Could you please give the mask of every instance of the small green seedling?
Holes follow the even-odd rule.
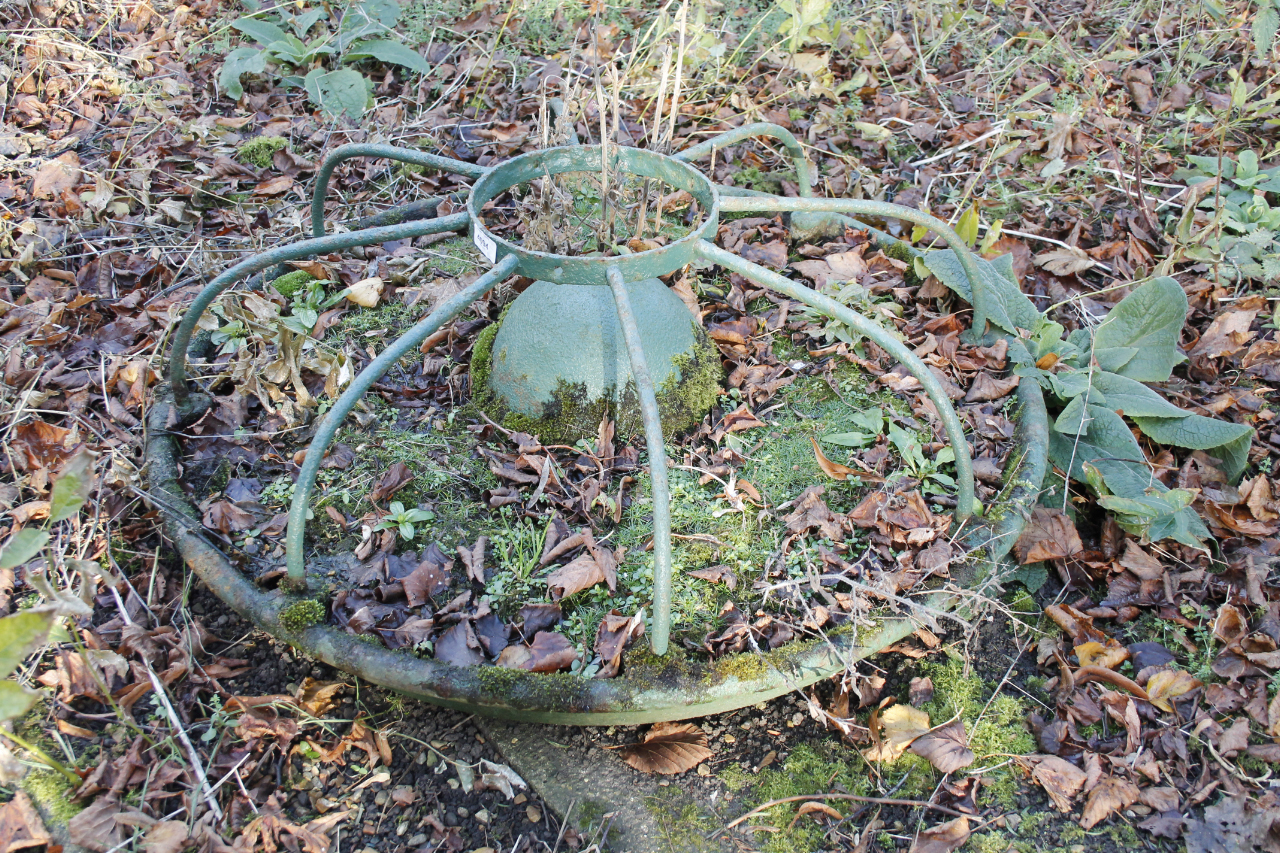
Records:
[[[374,530],[398,529],[401,537],[407,541],[412,541],[415,535],[415,525],[435,519],[435,514],[429,510],[417,508],[406,509],[402,502],[394,501],[389,504],[389,514],[379,521]]]

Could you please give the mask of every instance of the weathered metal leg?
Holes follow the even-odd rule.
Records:
[[[442,171],[474,178],[478,178],[488,172],[488,168],[442,156],[400,147],[380,144],[352,143],[337,147],[327,155],[317,173],[316,183],[311,202],[311,213],[313,237],[321,237],[324,233],[324,204],[330,179],[335,168],[346,160],[358,157],[382,158],[434,168]]]
[[[288,580],[292,591],[300,591],[306,587],[304,552],[306,517],[317,474],[326,452],[342,423],[367,390],[403,357],[471,304],[508,277],[518,264],[517,256],[508,255],[464,290],[448,300],[395,341],[366,366],[339,397],[319,425],[305,455],[295,487],[290,509],[286,539]]]
[[[218,276],[199,293],[189,307],[175,333],[170,364],[170,381],[179,413],[185,416],[189,413],[189,390],[186,379],[186,364],[187,352],[197,324],[207,309],[219,295],[243,278],[282,262],[355,247],[463,229],[471,222],[465,212],[425,221],[416,221],[311,239],[279,247],[248,258]]]
[[[890,331],[824,295],[707,242],[703,241],[700,250],[702,257],[809,306],[838,321],[870,339],[907,367],[920,382],[939,414],[954,452],[958,486],[956,517],[959,522],[967,520],[976,509],[971,455],[962,425],[942,385],[923,362]]]
[[[653,578],[653,606],[651,648],[655,655],[664,655],[668,648],[670,626],[672,567],[670,503],[665,446],[655,390],[648,368],[638,328],[622,274],[616,266],[610,266],[607,273],[630,358],[632,376],[637,387],[649,458],[652,486],[655,567]]]
[[[954,251],[970,283],[974,315],[968,340],[976,341],[984,335],[990,314],[985,281],[975,259],[968,246],[948,224],[919,210],[884,202],[848,199],[815,199],[745,196],[729,196],[721,199],[721,211],[728,212],[824,211],[854,216],[863,215],[902,220],[931,229]]]

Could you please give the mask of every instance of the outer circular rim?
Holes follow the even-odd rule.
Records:
[[[646,149],[610,146],[610,155],[620,169],[629,174],[660,179],[675,188],[689,192],[703,208],[703,221],[679,239],[657,249],[611,257],[567,256],[528,250],[493,233],[483,224],[482,207],[510,187],[541,177],[548,172],[553,175],[569,172],[599,172],[601,168],[601,149],[599,145],[576,145],[544,149],[517,156],[496,166],[476,181],[467,200],[472,239],[479,247],[487,240],[497,248],[491,263],[506,255],[516,255],[520,262],[516,274],[553,283],[608,286],[607,268],[617,266],[627,282],[666,275],[684,267],[695,259],[700,241],[715,235],[719,222],[720,197],[715,185],[704,175],[682,160]]]
[[[181,486],[178,439],[168,429],[175,411],[168,386],[161,386],[148,416],[146,467],[149,499],[162,515],[166,531],[185,561],[221,600],[256,626],[314,658],[376,684],[431,703],[488,716],[551,724],[592,725],[638,724],[705,716],[763,702],[836,674],[852,662],[877,653],[911,633],[918,626],[909,618],[887,617],[866,633],[842,632],[823,642],[796,642],[761,657],[750,652],[721,659],[710,665],[671,658],[659,670],[626,671],[616,679],[590,679],[568,674],[544,675],[489,666],[454,667],[366,643],[327,623],[291,632],[282,623],[282,612],[299,599],[277,591],[263,590],[246,578],[206,536],[198,512]],[[1020,410],[1013,441],[1026,450],[1006,471],[1002,515],[959,534],[968,547],[982,550],[984,558],[953,567],[951,583],[964,588],[998,567],[1025,525],[1047,468],[1047,414],[1039,385],[1027,380],[1018,387]],[[935,610],[964,610],[965,596],[938,591],[926,603]]]

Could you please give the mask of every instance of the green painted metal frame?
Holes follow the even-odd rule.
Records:
[[[802,194],[812,195],[807,161],[795,137],[777,125],[746,125],[670,157],[639,149],[609,149],[616,166],[633,174],[657,178],[692,195],[702,207],[703,219],[687,236],[659,249],[613,258],[566,257],[528,251],[487,231],[479,212],[484,204],[510,187],[549,173],[600,170],[601,152],[598,146],[570,146],[525,154],[491,169],[415,151],[378,145],[347,145],[334,150],[323,162],[312,201],[312,238],[251,257],[218,276],[196,297],[175,333],[169,384],[149,416],[149,480],[171,533],[187,561],[221,598],[264,630],[285,637],[308,653],[376,683],[441,704],[498,716],[554,723],[634,723],[683,718],[727,710],[768,699],[823,678],[903,637],[914,627],[909,619],[890,619],[871,637],[839,636],[793,652],[771,653],[765,673],[751,680],[722,676],[712,667],[668,667],[647,686],[576,678],[447,666],[370,646],[325,625],[290,632],[280,615],[306,588],[304,549],[306,513],[320,463],[340,424],[365,392],[393,364],[507,276],[515,274],[567,283],[607,285],[612,289],[639,393],[653,480],[655,548],[653,651],[665,655],[669,641],[671,569],[670,523],[664,447],[654,391],[624,282],[669,273],[695,260],[712,261],[812,307],[875,341],[912,371],[936,407],[957,454],[957,520],[966,521],[974,504],[971,460],[958,416],[932,372],[890,331],[832,300],[712,244],[720,210],[870,215],[898,218],[931,228],[958,253],[974,290],[975,317],[986,317],[977,303],[986,295],[981,275],[962,241],[946,224],[918,211],[877,202],[764,196],[716,186],[684,162],[754,135],[778,137],[796,161]],[[206,402],[191,395],[186,378],[186,357],[198,320],[216,297],[241,279],[281,262],[354,247],[469,227],[478,244],[486,236],[497,248],[494,267],[407,332],[362,371],[321,422],[303,463],[290,512],[287,545],[289,580],[278,593],[256,589],[202,533],[199,517],[178,484],[178,444],[167,428],[200,415]],[[338,164],[353,157],[382,157],[439,168],[478,178],[465,213],[323,236],[323,205],[329,179]],[[1021,505],[1033,499],[1046,470],[1046,413],[1037,384],[1023,382],[1018,437],[1028,449],[1009,476],[1012,511],[993,522],[972,527],[964,538],[994,565],[1011,546],[1026,520]],[[956,597],[935,592],[930,605],[943,610],[958,604]]]

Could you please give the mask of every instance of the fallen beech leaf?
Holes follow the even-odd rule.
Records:
[[[485,663],[485,657],[470,622],[464,621],[452,626],[435,641],[434,656],[436,660],[457,666],[473,666]]]
[[[357,282],[349,287],[346,292],[346,299],[355,304],[367,308],[376,307],[385,287],[383,280],[378,277],[371,277]]]
[[[1066,514],[1059,510],[1037,506],[1033,510],[1032,517],[1015,545],[1019,561],[1024,564],[1054,559],[1063,559],[1083,550],[1083,544],[1072,521]]]
[[[1224,644],[1228,644],[1238,639],[1248,633],[1248,623],[1246,618],[1236,606],[1224,603],[1219,609],[1214,621],[1212,630],[1214,637]]]
[[[1175,669],[1160,671],[1151,676],[1147,682],[1146,688],[1149,702],[1167,713],[1173,711],[1171,700],[1183,695],[1198,687],[1203,686],[1201,682],[1185,671]]]
[[[142,847],[143,853],[178,853],[185,848],[190,837],[185,823],[181,821],[169,820],[157,822],[146,831]]]
[[[793,533],[803,533],[811,529],[816,529],[821,537],[835,541],[843,539],[844,533],[840,518],[831,511],[822,499],[825,490],[824,486],[811,486],[806,488],[797,501],[795,509],[783,519],[789,531]]]
[[[605,574],[599,563],[588,554],[583,554],[566,565],[558,568],[546,577],[552,600],[557,601],[605,581]]]
[[[466,569],[468,577],[472,580],[482,585],[486,583],[484,567],[484,554],[487,543],[487,537],[481,535],[470,549],[459,545],[458,555]]]
[[[122,803],[114,793],[105,793],[94,800],[92,804],[72,817],[67,824],[68,836],[72,843],[100,853],[115,847],[123,842],[122,831],[114,818],[123,811]]]
[[[688,571],[689,576],[711,582],[722,582],[731,591],[735,589],[737,584],[737,577],[726,565],[716,565],[703,569]]]
[[[814,438],[810,437],[816,459],[820,468],[827,476],[837,480],[845,480],[851,475],[855,475],[859,473],[854,469],[840,463],[832,462],[822,451]]]
[[[443,554],[434,548],[428,550],[427,556],[402,582],[409,606],[418,607],[427,603],[428,599],[433,598],[448,589],[451,582],[452,560],[442,561]]]
[[[48,844],[50,837],[30,799],[24,791],[18,790],[11,801],[0,806],[0,853],[6,853]]]
[[[695,725],[688,723],[657,723],[647,732],[641,742],[622,747],[621,756],[628,765],[642,772],[669,775],[686,772],[712,755],[705,732]]]
[[[296,692],[295,697],[300,707],[315,717],[321,717],[336,704],[333,697],[344,687],[349,686],[344,682],[322,682],[307,676],[303,681]]]
[[[1109,637],[1102,642],[1090,641],[1075,646],[1074,650],[1079,660],[1081,666],[1095,666],[1114,669],[1129,658],[1129,650],[1113,638]]]
[[[402,807],[408,806],[413,804],[417,797],[414,787],[407,785],[399,785],[392,789],[390,796],[391,801],[396,805]]]
[[[869,760],[891,762],[900,757],[915,740],[929,732],[929,717],[926,712],[904,705],[893,705],[880,713],[878,719],[873,721],[878,727],[878,742],[863,753]]]
[[[1091,828],[1114,813],[1128,807],[1137,801],[1140,794],[1139,789],[1132,782],[1114,777],[1106,777],[1090,793],[1084,809],[1080,824],[1086,830]]]
[[[576,650],[567,638],[558,633],[542,631],[537,633],[529,646],[515,645],[507,646],[499,656],[496,662],[498,666],[544,673],[558,672],[569,668],[577,658]]]
[[[1063,247],[1036,254],[1033,259],[1036,264],[1054,275],[1067,276],[1090,269],[1096,263],[1082,250],[1075,247]]]
[[[961,817],[922,831],[911,846],[910,853],[951,853],[961,847],[968,841],[971,833],[967,817]]]
[[[1032,772],[1032,778],[1043,788],[1053,804],[1059,811],[1066,812],[1071,811],[1071,800],[1079,793],[1087,778],[1086,772],[1068,761],[1054,755],[1034,756],[1039,760]]]
[[[974,762],[976,756],[967,746],[967,735],[963,722],[957,719],[922,735],[911,744],[909,751],[926,759],[938,770],[943,773],[951,773],[968,766]]]
[[[407,485],[414,479],[414,475],[405,462],[396,462],[383,474],[368,497],[369,502],[376,504],[388,498]]]
[[[739,432],[767,425],[760,420],[743,404],[736,410],[725,415],[722,420],[720,426],[721,430],[728,433]]]
[[[617,610],[613,610],[603,618],[599,625],[593,650],[602,660],[601,669],[596,673],[596,678],[611,678],[620,673],[622,654],[632,641],[643,635],[645,628],[642,610],[633,617],[626,617]]]

